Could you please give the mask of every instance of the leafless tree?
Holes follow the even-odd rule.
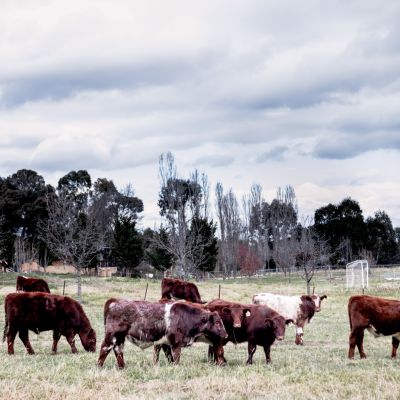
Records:
[[[273,257],[278,267],[282,269],[286,275],[288,269],[294,265],[295,255],[295,250],[293,244],[293,237],[297,224],[297,203],[294,190],[291,186],[288,186],[284,189],[278,188],[277,195],[270,205],[270,220],[269,224],[273,242]]]
[[[81,277],[82,271],[90,265],[104,245],[105,231],[102,223],[103,219],[100,214],[104,211],[94,202],[88,202],[84,207],[80,204],[78,210],[76,204],[70,196],[59,193],[59,195],[47,196],[48,216],[48,220],[41,227],[41,236],[51,251],[65,262],[73,265],[76,269],[77,285],[77,296],[80,302],[82,299],[82,294]]]
[[[227,194],[224,194],[222,183],[217,183],[216,190],[216,205],[217,217],[219,225],[220,235],[220,248],[219,256],[221,268],[225,273],[237,271],[238,267],[236,258],[239,250],[239,243],[242,226],[239,211],[239,207],[237,199],[232,189],[229,190]]]
[[[28,243],[30,242],[18,236],[14,242],[14,249],[13,264],[19,268],[23,264],[27,262],[32,262],[38,259],[38,255],[39,253],[32,243]]]
[[[309,224],[310,218],[306,218],[297,233],[297,237],[293,241],[296,251],[296,263],[300,271],[301,277],[305,280],[307,289],[307,294],[311,294],[311,282],[314,276],[315,272],[319,266],[325,266],[329,264],[329,260],[331,255],[329,251],[329,247],[326,241],[318,237],[310,223]]]
[[[168,241],[162,240],[160,235],[155,235],[153,239],[156,246],[166,251],[173,256],[176,264],[176,273],[184,277],[193,274],[197,274],[198,265],[202,265],[204,255],[202,249],[207,247],[211,238],[204,242],[191,227],[193,221],[202,218],[208,219],[208,210],[209,186],[207,176],[195,170],[186,181],[178,176],[173,155],[171,153],[161,154],[159,161],[159,175],[161,186],[159,205],[166,224],[164,228],[168,235]]]

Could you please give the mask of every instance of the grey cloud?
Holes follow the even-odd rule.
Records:
[[[264,163],[270,161],[282,161],[289,148],[286,146],[278,146],[274,148],[257,156],[256,161],[258,163]]]
[[[218,155],[211,155],[213,156],[209,156],[201,157],[195,160],[193,164],[196,166],[197,165],[207,165],[213,167],[223,167],[231,165],[234,162],[235,158],[234,156]]]
[[[31,101],[49,100],[56,101],[76,94],[83,91],[100,91],[116,89],[125,90],[137,89],[142,87],[169,84],[190,74],[192,69],[198,67],[194,61],[177,58],[168,60],[156,59],[148,62],[114,65],[99,65],[75,67],[71,65],[60,69],[55,68],[51,70],[11,77],[0,77],[0,84],[2,91],[0,98],[0,105],[7,107],[13,107]]]
[[[398,132],[388,134],[384,132],[376,132],[368,134],[361,133],[356,135],[335,133],[333,131],[332,134],[318,141],[313,151],[313,155],[318,158],[337,159],[343,159],[352,158],[369,151],[388,149],[400,150],[400,136]]]

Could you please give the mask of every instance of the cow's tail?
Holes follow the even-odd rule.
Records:
[[[350,330],[352,330],[352,325],[351,314],[351,310],[350,310],[352,302],[352,298],[350,298],[348,304],[348,314],[349,318]]]
[[[5,312],[5,325],[3,335],[3,343],[6,339],[6,337],[8,333],[8,329],[9,325],[8,321],[7,312]]]
[[[115,301],[117,300],[113,298],[108,300],[107,300],[104,306],[104,325],[106,325],[106,321],[107,317],[110,307],[111,304]]]

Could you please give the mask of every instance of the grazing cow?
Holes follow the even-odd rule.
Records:
[[[119,368],[125,368],[123,353],[125,338],[142,349],[156,345],[153,361],[157,362],[160,346],[168,344],[171,348],[171,356],[169,360],[179,364],[182,347],[190,346],[202,336],[226,338],[227,334],[222,321],[218,314],[203,309],[199,306],[181,302],[169,303],[154,303],[143,301],[109,299],[105,304],[104,311],[105,337],[100,349],[99,359],[97,364],[101,367],[110,351],[114,350]]]
[[[257,345],[263,346],[267,363],[271,362],[270,349],[275,340],[283,340],[285,333],[285,328],[286,324],[293,323],[292,319],[286,319],[270,308],[263,305],[246,305],[220,300],[216,300],[205,305],[209,309],[218,312],[222,319],[226,328],[228,334],[228,338],[213,342],[209,349],[209,358],[213,356],[216,363],[220,365],[227,363],[224,357],[223,347],[227,342],[240,343],[248,341],[248,355],[247,364],[252,364]]]
[[[348,312],[351,332],[349,338],[349,347],[348,358],[353,359],[355,351],[356,344],[361,358],[366,358],[363,346],[364,330],[367,329],[374,337],[387,336],[392,336],[392,348],[391,357],[395,359],[400,340],[400,301],[365,295],[351,296],[348,303]]]
[[[325,295],[320,296],[318,295],[313,295],[291,296],[279,295],[268,293],[260,293],[253,296],[252,300],[253,304],[263,304],[269,306],[287,319],[292,319],[296,327],[296,332],[295,343],[298,345],[303,345],[303,337],[304,333],[303,329],[306,324],[310,322],[315,312],[319,312],[321,309],[321,301],[328,297]]]
[[[161,291],[162,299],[166,299],[170,300],[174,298],[177,299],[181,299],[189,301],[193,303],[205,304],[206,302],[202,301],[198,290],[197,286],[193,283],[177,279],[169,278],[163,278],[161,284]]]
[[[38,278],[30,278],[22,276],[18,276],[17,278],[16,285],[16,290],[17,292],[21,291],[28,292],[43,292],[50,293],[50,291],[47,283],[45,280]]]
[[[8,354],[14,354],[14,342],[17,332],[29,354],[34,354],[28,335],[29,330],[38,333],[49,330],[53,330],[53,340],[52,351],[55,355],[57,351],[57,345],[61,335],[65,336],[71,348],[72,353],[76,353],[77,349],[75,345],[74,337],[77,333],[85,350],[93,353],[96,349],[96,333],[92,328],[88,319],[81,305],[70,297],[38,292],[30,293],[11,293],[6,296],[4,305],[5,311],[5,323],[3,342],[7,337],[8,350]]]

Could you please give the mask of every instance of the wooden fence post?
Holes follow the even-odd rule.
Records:
[[[142,300],[146,300],[147,293],[148,287],[148,281],[146,284],[145,294],[144,295],[144,299]]]

